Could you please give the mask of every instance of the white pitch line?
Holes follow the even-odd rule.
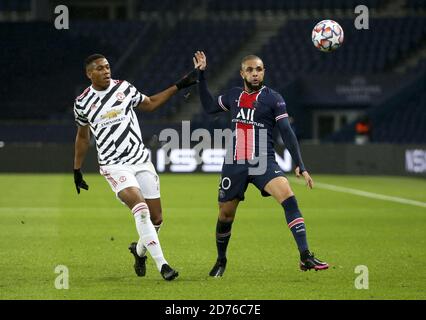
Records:
[[[417,206],[422,207],[426,207],[426,202],[424,202],[398,197],[391,196],[370,192],[360,190],[356,189],[338,186],[330,184],[314,182],[314,188],[317,187],[333,191],[352,194],[360,196],[368,197],[369,198],[388,201]],[[293,180],[299,182],[304,183],[304,182]]]

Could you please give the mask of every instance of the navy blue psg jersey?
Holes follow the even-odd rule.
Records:
[[[273,130],[277,121],[288,116],[285,103],[283,98],[280,94],[264,85],[260,90],[250,93],[239,87],[234,87],[224,94],[218,97],[218,105],[225,111],[230,111],[232,115],[232,120],[231,129],[235,131],[235,137],[233,143],[234,161],[241,160],[251,160],[257,157],[266,155],[269,158],[275,159]],[[266,144],[261,142],[265,140],[260,139],[261,133],[266,135],[266,140]]]

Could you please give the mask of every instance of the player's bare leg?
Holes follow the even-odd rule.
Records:
[[[150,211],[148,206],[140,191],[140,189],[135,187],[129,187],[119,192],[118,196],[132,211],[135,219],[136,225],[140,240],[150,253],[155,262],[158,269],[165,280],[172,280],[178,276],[178,273],[170,267],[164,257],[156,231],[152,222],[151,223]],[[135,270],[139,277],[144,275],[142,271],[138,266],[138,262],[146,262],[138,258],[137,252],[133,252],[131,245],[131,250],[134,255],[135,257]]]
[[[162,212],[161,200],[162,199],[159,198],[155,199],[145,199],[150,211],[151,215],[151,220],[155,228],[160,228],[163,221]]]
[[[216,229],[216,242],[217,246],[218,256],[217,260],[209,275],[213,277],[221,277],[225,270],[227,261],[226,254],[227,247],[231,236],[231,232],[232,224],[234,220],[237,208],[240,200],[239,199],[235,199],[230,201],[224,202],[219,202],[219,215],[217,224]]]
[[[304,220],[298,207],[297,201],[288,181],[285,177],[276,177],[267,183],[264,189],[267,192],[277,200],[281,204],[284,209],[287,222],[289,227],[292,232],[300,253],[300,268],[304,271],[312,269],[317,270],[315,271],[328,269],[328,264],[317,259],[309,250],[306,235],[306,229]]]

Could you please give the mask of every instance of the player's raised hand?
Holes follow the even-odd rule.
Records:
[[[207,64],[207,62],[206,57],[203,51],[197,51],[194,55],[193,60],[194,64],[194,68],[197,68],[202,71],[206,70]]]
[[[312,179],[307,171],[303,171],[301,175],[299,166],[297,166],[295,170],[296,177],[299,178],[302,174],[304,178],[308,187],[311,189],[313,188],[314,184],[313,179]]]
[[[74,180],[76,188],[78,194],[80,194],[80,188],[87,190],[88,190],[89,186],[87,184],[83,179],[83,177],[80,169],[74,169]]]

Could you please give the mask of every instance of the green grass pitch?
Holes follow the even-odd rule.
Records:
[[[241,203],[235,220],[228,252],[228,266],[224,277],[220,279],[209,278],[208,273],[215,260],[216,250],[214,238],[217,215],[217,188],[220,175],[160,175],[164,221],[160,239],[166,258],[181,274],[174,282],[163,281],[150,258],[148,262],[146,278],[137,278],[133,270],[133,258],[126,247],[138,237],[131,213],[117,199],[101,175],[85,175],[91,190],[77,195],[74,188],[72,175],[27,175],[3,174],[0,180],[0,299],[260,299],[425,299],[426,267],[426,207],[417,206],[375,199],[318,188],[310,190],[290,179],[306,222],[308,239],[312,251],[331,265],[330,269],[322,272],[303,272],[298,269],[298,253],[292,236],[286,225],[282,208],[272,198],[262,198],[253,185],[247,190],[246,201]],[[426,180],[413,178],[334,176],[317,175],[313,177],[315,181],[398,197],[426,202]],[[69,290],[55,289],[55,268],[63,264],[69,269]],[[355,288],[355,267],[362,264],[368,267],[369,289],[360,290]]]

